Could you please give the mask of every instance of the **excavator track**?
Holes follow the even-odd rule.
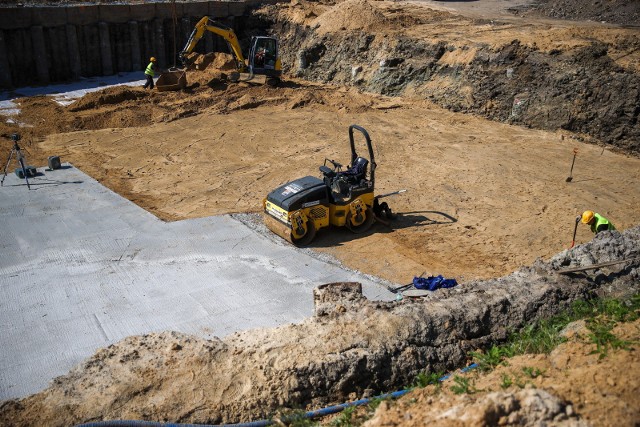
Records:
[[[286,240],[292,244],[295,244],[292,234],[290,226],[276,219],[269,214],[263,213],[264,222],[267,227],[270,231]]]

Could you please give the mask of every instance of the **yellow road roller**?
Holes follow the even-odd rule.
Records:
[[[314,238],[317,231],[330,225],[347,228],[356,233],[365,232],[371,227],[377,217],[375,212],[382,209],[389,218],[392,214],[386,203],[382,208],[374,194],[376,165],[371,140],[367,131],[358,125],[350,125],[349,130],[349,137],[351,152],[350,164],[343,171],[343,165],[327,158],[319,169],[324,177],[307,176],[287,183],[270,192],[264,200],[264,222],[271,231],[297,246],[307,246]],[[368,159],[357,154],[354,138],[354,131],[361,133],[366,142]]]

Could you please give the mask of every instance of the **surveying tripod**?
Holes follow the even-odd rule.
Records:
[[[4,181],[7,175],[7,170],[12,159],[15,153],[16,158],[20,165],[27,186],[30,191],[30,185],[28,179],[28,173],[27,168],[25,165],[25,160],[18,142],[21,139],[19,134],[11,134],[11,139],[13,140],[14,144],[9,155],[6,165],[5,165],[2,179],[0,182],[0,186],[3,186]]]

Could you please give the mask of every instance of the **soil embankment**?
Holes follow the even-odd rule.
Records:
[[[261,17],[280,35],[287,47],[283,63],[288,65],[290,72],[306,79],[356,87],[372,93],[427,99],[450,110],[480,115],[497,121],[547,130],[562,129],[580,134],[594,142],[598,140],[636,155],[640,154],[640,125],[638,121],[640,98],[640,45],[637,29],[599,25],[527,20],[498,20],[462,17],[447,11],[438,11],[416,5],[399,7],[394,3],[348,0],[334,6],[300,1],[286,6],[278,5],[263,8]],[[624,22],[631,16],[621,9],[617,19]],[[356,22],[350,16],[359,16]]]

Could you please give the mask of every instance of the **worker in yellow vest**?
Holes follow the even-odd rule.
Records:
[[[145,73],[146,78],[146,82],[144,86],[143,86],[145,90],[148,86],[151,89],[155,88],[154,87],[154,81],[153,79],[155,75],[156,65],[156,58],[154,57],[150,57],[150,62],[146,68]]]
[[[615,230],[614,225],[607,219],[599,214],[589,210],[588,210],[583,213],[581,218],[581,222],[585,224],[590,225],[591,231],[596,234],[602,231],[609,230]]]

